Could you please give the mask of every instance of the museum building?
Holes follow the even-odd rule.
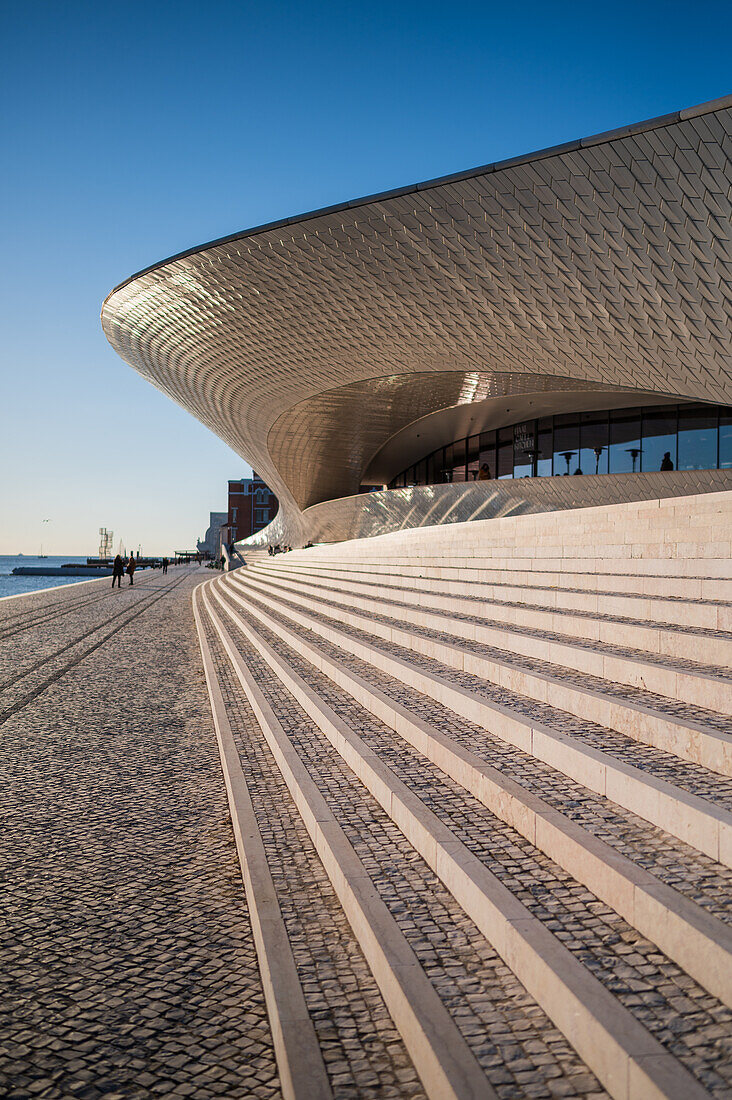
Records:
[[[276,519],[248,541],[295,544],[385,533],[396,528],[724,490],[732,485],[732,96],[623,129],[234,234],[156,264],[121,284],[105,300],[101,322],[109,342],[135,369],[203,421],[258,471],[280,503]]]

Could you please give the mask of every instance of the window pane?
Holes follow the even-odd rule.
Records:
[[[625,411],[621,410],[610,412],[610,440],[609,473],[617,473],[639,471],[641,450],[640,437],[640,413],[636,410]]]
[[[512,478],[513,474],[513,427],[499,429],[497,433],[497,478]]]
[[[580,415],[580,449],[577,468],[581,470],[583,474],[603,474],[608,472],[608,457],[609,425],[607,413],[590,412]]]
[[[467,476],[469,481],[473,481],[477,478],[480,461],[480,436],[476,435],[469,438],[468,442],[467,457]]]
[[[709,406],[681,406],[679,410],[678,470],[717,468],[717,452],[716,409]]]
[[[732,411],[725,409],[720,409],[719,436],[719,464],[720,468],[732,468]]]
[[[496,435],[495,431],[481,433],[480,438],[480,453],[479,480],[489,480],[495,478],[496,474],[496,457],[495,453],[496,439]]]
[[[530,421],[514,426],[514,465],[513,476],[517,478],[534,476],[534,463],[536,452],[536,421]]]
[[[453,449],[452,445],[447,445],[443,451],[443,460],[441,481],[446,482],[450,482],[452,479],[453,453]]]
[[[462,439],[453,443],[452,480],[455,482],[464,482],[466,479],[466,440]]]
[[[415,465],[415,478],[416,484],[421,485],[427,484],[427,460],[424,459]]]
[[[578,467],[579,445],[579,425],[577,415],[563,415],[554,417],[554,437],[553,448],[554,454],[553,471],[555,476],[560,475],[573,474]]]
[[[539,420],[537,427],[537,448],[536,471],[537,476],[552,476],[552,449],[553,429],[551,416]]]
[[[677,457],[677,415],[675,407],[657,407],[642,410],[642,438],[641,469],[645,472],[676,469]]]
[[[427,460],[427,484],[433,485],[438,483],[441,479],[442,450],[431,453]]]

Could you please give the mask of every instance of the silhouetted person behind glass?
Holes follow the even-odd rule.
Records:
[[[674,471],[674,464],[672,460],[669,452],[665,452],[660,466],[660,471]]]
[[[117,553],[113,565],[113,578],[112,587],[115,587],[115,581],[117,581],[117,586],[121,588],[121,578],[124,572],[124,564],[120,555]]]
[[[480,467],[477,480],[483,481],[491,479],[490,467],[487,463],[483,463]]]

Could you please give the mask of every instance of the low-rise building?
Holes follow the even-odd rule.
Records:
[[[249,537],[266,527],[276,515],[278,508],[278,502],[275,496],[257,473],[253,472],[253,477],[236,480],[230,480],[228,484],[228,515],[226,520],[228,528],[227,542],[233,543]]]
[[[208,554],[211,558],[219,558],[221,553],[222,528],[226,528],[228,517],[228,512],[210,512],[209,525],[203,539],[197,541],[197,548],[200,553]]]

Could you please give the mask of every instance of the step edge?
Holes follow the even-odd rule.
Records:
[[[333,1096],[321,1051],[307,1006],[271,875],[250,795],[230,726],[199,608],[199,584],[192,594],[192,606],[229,806],[232,826],[250,915],[283,1095],[288,1100],[332,1100]]]
[[[310,642],[269,619],[269,627],[275,626],[290,647],[295,640],[299,653],[378,719],[387,725],[439,769],[480,801],[484,806],[566,870],[647,937],[654,941],[712,994],[732,1007],[732,930],[727,925],[565,815],[439,730],[348,668],[340,666]],[[608,889],[607,875],[621,880],[621,891]],[[566,856],[566,843],[582,849],[577,859]],[[659,904],[667,910],[666,929],[659,925]],[[582,873],[583,856],[594,862],[590,873]],[[267,615],[250,606],[248,610],[264,623]],[[438,746],[439,752],[425,750],[424,741]],[[506,809],[504,795],[520,806]],[[495,797],[486,797],[485,784],[491,784]],[[648,916],[637,924],[637,907]],[[669,947],[658,940],[659,926]],[[552,831],[559,833],[559,844],[552,842]]]
[[[551,999],[558,1002],[570,997],[562,1015],[568,1017],[564,1025],[542,1004],[590,1068],[610,1090],[619,1090],[613,1068],[618,1055],[623,1061],[624,1075],[630,1075],[630,1065],[637,1059],[653,1059],[652,1081],[658,1087],[655,1071],[662,1063],[667,1074],[673,1070],[679,1076],[668,1096],[689,1097],[707,1095],[697,1081],[608,990],[551,933],[426,806],[378,757],[378,767],[365,761],[360,750],[367,748],[359,737],[289,666],[255,631],[239,621],[240,627],[279,679],[303,707],[341,757],[419,853],[533,996],[530,977],[535,967],[544,968],[543,981],[557,987]],[[583,1052],[566,1031],[579,1010],[585,1013],[582,1029],[592,1031],[585,1041],[588,1053]],[[570,977],[561,977],[546,957],[560,957]],[[504,926],[502,938],[486,927],[498,918]],[[600,1044],[611,1066],[594,1064]],[[510,909],[507,918],[498,912],[502,904]],[[378,794],[380,787],[387,787],[390,797]],[[438,828],[430,830],[428,823],[434,818]],[[608,1017],[614,1018],[614,1030],[607,1026]],[[239,618],[229,609],[231,618]],[[586,1003],[595,1001],[594,1009]]]
[[[513,729],[514,737],[509,737],[505,731],[497,734],[505,741],[529,752],[564,774],[599,794],[607,796],[620,805],[719,862],[732,867],[732,814],[708,801],[612,757],[591,746],[575,742],[569,736],[542,723],[531,721],[501,705],[477,696],[469,691],[371,645],[368,650],[379,657],[381,661],[430,684],[436,700],[471,721],[481,724],[483,717],[496,717]],[[650,785],[666,813],[650,816],[644,798]],[[670,826],[677,822],[679,806],[685,810],[684,827],[688,835],[681,835]],[[551,751],[547,756],[537,750],[537,742],[547,741]],[[567,754],[575,762],[571,772],[566,766]],[[281,607],[281,612],[292,619],[294,614],[289,608]],[[599,777],[593,783],[587,778],[594,773]],[[319,633],[317,622],[314,627],[304,626]],[[465,704],[463,712],[455,703]],[[724,839],[720,835],[720,829],[725,829]],[[477,718],[476,709],[482,713]]]
[[[424,639],[406,624],[393,626],[377,625],[362,610],[347,611],[345,616],[354,620],[352,625],[427,657],[431,656],[453,669],[477,676],[484,676],[497,686],[505,688],[504,677],[526,681],[526,688],[533,682],[545,688],[543,692],[508,688],[539,702],[554,706],[580,719],[604,725],[640,744],[666,751],[677,757],[728,777],[732,775],[732,759],[728,763],[729,772],[704,760],[705,755],[713,760],[721,754],[719,762],[724,763],[725,749],[732,744],[731,736],[699,722],[678,718],[645,704],[608,695],[598,689],[572,684],[543,671],[534,671],[473,652],[452,641]],[[624,714],[641,716],[658,731],[659,737],[665,736],[684,742],[684,731],[695,733],[702,759],[694,759],[691,753],[683,755],[652,741],[636,737],[621,719]],[[550,696],[558,693],[576,697],[575,707],[594,706],[607,709],[610,713],[603,718],[573,711],[560,704],[552,702]],[[293,592],[291,598],[295,601],[318,602],[315,598]],[[329,618],[336,618],[332,609],[325,606],[321,612]],[[445,654],[438,657],[425,651],[427,645]],[[695,704],[665,696],[671,702],[679,702],[688,707]],[[487,669],[496,669],[492,676]],[[270,584],[276,590],[281,586]],[[726,715],[715,711],[721,718]]]
[[[436,1100],[453,1097],[457,1100],[498,1100],[496,1095],[423,970],[331,811],[323,812],[321,804],[325,801],[308,775],[296,749],[291,746],[293,755],[280,751],[290,743],[283,730],[279,744],[271,727],[263,731],[343,908],[427,1093]],[[260,724],[270,709],[244,663],[237,664],[229,653],[235,672]],[[417,984],[418,999],[428,1007],[417,1012],[409,996],[409,988]],[[217,616],[211,609],[211,616],[219,631],[223,628]],[[433,1076],[433,1080],[426,1080],[425,1062]],[[310,811],[311,804],[318,807],[314,815]],[[212,594],[218,598],[212,581]]]

